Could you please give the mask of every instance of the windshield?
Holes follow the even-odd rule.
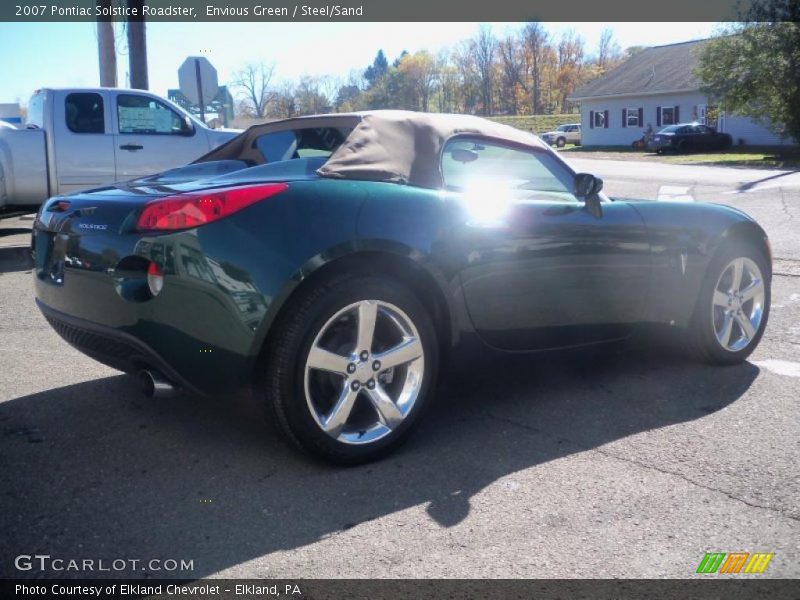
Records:
[[[560,131],[563,132],[568,130],[569,126],[570,125],[562,125],[558,127],[557,127],[556,131]]]
[[[679,127],[678,125],[674,125],[666,127],[659,131],[659,133],[674,133],[678,131]]]

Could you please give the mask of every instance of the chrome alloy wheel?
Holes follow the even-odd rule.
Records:
[[[765,296],[765,283],[758,265],[748,257],[740,257],[733,260],[723,269],[714,289],[712,304],[712,321],[718,343],[726,350],[733,352],[741,351],[750,344],[758,332],[763,316]]]
[[[305,362],[304,389],[308,407],[318,426],[331,437],[343,443],[362,444],[373,442],[389,434],[401,424],[414,406],[422,386],[425,366],[423,346],[414,323],[401,309],[387,302],[376,300],[364,300],[342,308],[323,325],[312,344]]]

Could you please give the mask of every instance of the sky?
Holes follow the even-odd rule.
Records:
[[[383,49],[390,62],[404,50],[411,52],[424,49],[434,52],[473,36],[480,27],[477,23],[148,23],[147,35],[150,90],[165,96],[168,88],[177,87],[177,70],[187,56],[206,55],[217,69],[220,85],[229,82],[236,71],[248,63],[276,63],[274,81],[294,80],[303,75],[330,75],[344,79],[352,69],[363,69],[370,64],[379,49]],[[91,87],[99,84],[95,23],[6,23],[0,23],[0,102],[25,102],[34,90],[43,87]],[[585,39],[589,53],[595,52],[602,28],[610,26],[620,47],[659,45],[704,38],[714,33],[718,23],[543,23],[552,35],[572,28]],[[127,48],[124,34],[119,30],[117,36],[119,85],[127,85]],[[489,23],[494,33],[500,35],[521,28],[520,23]]]

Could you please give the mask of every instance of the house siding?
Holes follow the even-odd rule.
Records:
[[[694,92],[608,98],[592,98],[581,101],[582,144],[586,146],[628,146],[636,140],[641,139],[647,126],[651,124],[655,133],[664,126],[657,125],[658,107],[679,107],[679,120],[684,123],[698,120],[698,106],[709,103],[706,95],[698,91]],[[789,140],[783,140],[767,128],[746,117],[736,115],[726,114],[719,124],[719,129],[731,135],[736,145],[742,140],[745,145],[769,145],[788,144]],[[643,114],[643,123],[638,127],[623,127],[622,118],[622,109],[641,109]],[[609,117],[608,127],[590,127],[590,115],[599,112],[608,111]]]

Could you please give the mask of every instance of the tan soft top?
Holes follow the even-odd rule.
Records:
[[[407,111],[382,110],[357,113],[345,113],[294,118],[253,126],[223,146],[202,157],[202,161],[230,159],[248,159],[256,138],[265,133],[303,128],[330,127],[353,128],[345,140],[317,172],[322,177],[399,183],[435,189],[442,187],[440,159],[444,145],[451,138],[458,135],[471,135],[509,141],[531,147],[546,148],[545,144],[532,134],[485,119],[469,115],[424,113]]]

